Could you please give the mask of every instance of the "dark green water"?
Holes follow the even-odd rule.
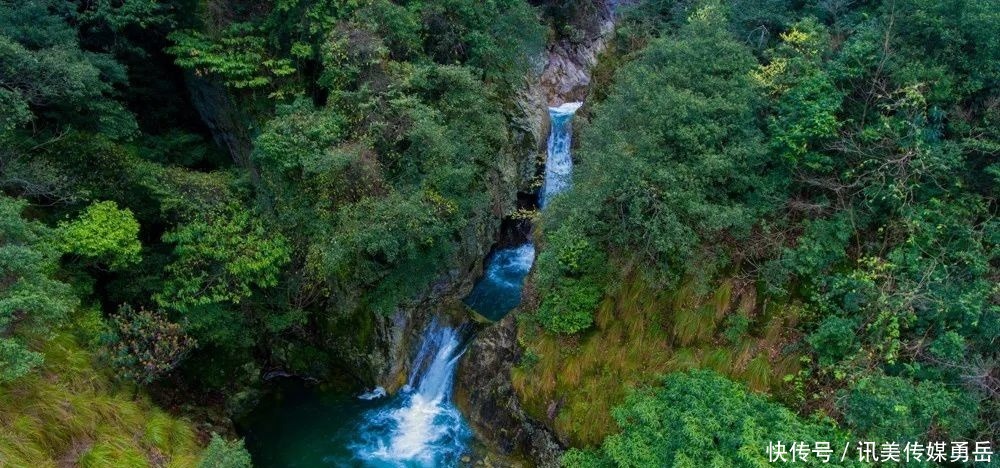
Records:
[[[355,395],[323,391],[294,380],[281,381],[239,425],[257,467],[351,467],[355,466],[404,468],[417,467],[448,467],[461,465],[461,459],[473,453],[472,432],[451,399],[455,371],[464,347],[463,332],[434,319],[426,329],[414,358],[408,384],[393,395],[364,401]]]
[[[253,457],[255,467],[340,467],[365,466],[359,461],[354,461],[354,454],[351,446],[363,422],[363,414],[378,407],[382,402],[361,400],[352,395],[315,389],[293,380],[286,380],[276,385],[276,390],[267,396],[239,426]]]

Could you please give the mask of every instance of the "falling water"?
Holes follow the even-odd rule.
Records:
[[[572,102],[556,107],[550,107],[549,111],[551,123],[551,128],[548,142],[544,184],[539,199],[540,206],[544,208],[553,196],[565,190],[571,184],[572,161],[571,154],[572,118],[577,110],[582,106],[582,102]]]
[[[356,456],[370,466],[454,466],[464,451],[471,433],[451,399],[455,370],[463,350],[459,330],[434,322],[425,331],[421,345],[413,364],[407,385],[394,399],[392,404],[369,411],[359,429],[359,441],[353,446]]]
[[[529,242],[521,245],[497,250],[488,259],[484,275],[465,300],[466,304],[484,316],[492,320],[498,320],[520,304],[524,280],[531,268],[535,253],[534,245]],[[539,203],[543,208],[553,196],[569,187],[571,180],[572,163],[571,154],[572,117],[583,103],[573,102],[550,108],[551,129],[548,141],[548,154],[546,163],[544,184],[539,197]]]
[[[317,393],[306,389],[290,389],[290,398],[280,398],[280,394],[259,405],[255,413],[242,424],[256,466],[307,467],[319,466],[424,467],[456,466],[469,449],[471,431],[452,402],[451,395],[457,363],[464,350],[461,331],[435,321],[425,330],[405,387],[390,397],[383,388],[377,387],[354,397],[339,397]],[[529,242],[518,246],[495,250],[488,260],[484,276],[465,300],[470,306],[491,319],[498,320],[520,303],[523,282],[533,263],[535,247]],[[539,204],[544,207],[553,196],[569,187],[572,165],[570,152],[571,118],[581,103],[569,103],[549,109],[552,121],[544,183]]]
[[[488,260],[484,276],[475,286],[469,295],[464,302],[482,315],[492,320],[498,320],[520,303],[523,283],[533,263],[535,253],[534,244],[526,243],[516,247],[501,249],[494,252]]]

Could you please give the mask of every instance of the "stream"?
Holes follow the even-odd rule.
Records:
[[[434,318],[424,331],[415,353],[407,384],[392,396],[379,387],[359,395],[323,391],[293,379],[283,379],[238,425],[257,467],[431,467],[460,465],[477,445],[470,428],[452,401],[452,393],[457,365],[471,336],[470,327],[449,325]],[[520,304],[524,280],[534,262],[535,246],[529,241],[518,245],[495,249],[488,258],[484,273],[464,302],[481,315],[491,320],[499,320]],[[544,181],[538,203],[543,208],[555,195],[570,187],[572,168],[571,147],[572,117],[582,103],[569,103],[548,109],[551,121]]]

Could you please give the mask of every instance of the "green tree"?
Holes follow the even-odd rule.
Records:
[[[21,124],[26,121],[25,109],[30,109],[37,126],[71,127],[98,130],[107,135],[122,138],[134,136],[137,126],[130,113],[119,103],[111,98],[114,94],[114,86],[125,84],[126,70],[109,55],[82,50],[77,40],[76,30],[68,23],[75,15],[51,0],[28,2],[6,2],[0,6],[0,73],[2,77],[3,99],[10,105],[5,107],[4,121]]]
[[[60,325],[77,304],[77,298],[73,295],[70,285],[55,279],[58,263],[58,250],[54,247],[53,234],[50,229],[40,223],[24,219],[21,214],[27,205],[25,201],[0,195],[0,274],[5,280],[0,283],[0,382],[7,382],[23,376],[42,362],[42,355],[28,348],[25,337],[47,337],[52,330]]]
[[[112,201],[91,204],[73,221],[60,223],[59,228],[62,250],[96,260],[103,260],[113,268],[118,268],[139,262],[141,247],[138,238],[139,226],[130,209],[119,209],[117,204]]]
[[[978,404],[966,391],[951,389],[939,382],[927,381],[916,383],[900,377],[876,375],[861,379],[849,390],[844,392],[840,405],[845,414],[845,421],[860,433],[874,440],[900,441],[925,440],[933,431],[937,436],[950,440],[958,440],[971,436],[978,414]]]
[[[217,434],[213,432],[211,440],[203,455],[203,457],[199,464],[199,468],[252,468],[252,463],[250,455],[245,448],[243,439],[228,441]]]
[[[825,423],[804,420],[782,406],[750,392],[743,387],[711,371],[676,372],[663,378],[662,387],[637,390],[626,399],[625,403],[614,410],[613,416],[623,432],[607,437],[598,451],[587,452],[576,449],[570,450],[562,460],[563,466],[676,467],[715,466],[756,467],[769,465],[768,444],[783,441],[786,447],[792,442],[831,442],[832,446],[842,446],[846,440],[843,434]],[[811,457],[806,464],[821,466],[823,462]]]
[[[184,312],[190,311],[193,307],[219,303],[238,303],[252,294],[255,289],[275,286],[278,282],[282,266],[289,261],[289,244],[279,232],[268,232],[261,220],[239,206],[227,206],[202,212],[193,219],[164,234],[163,241],[174,244],[174,261],[167,267],[168,279],[156,300],[162,306]]]
[[[755,95],[748,75],[755,61],[747,49],[728,36],[722,7],[711,3],[698,11],[676,36],[658,39],[642,52],[642,56],[619,71],[609,97],[595,108],[596,119],[584,132],[581,143],[579,176],[573,193],[563,198],[564,204],[583,205],[593,212],[573,217],[575,229],[588,233],[604,248],[632,252],[634,257],[652,263],[668,275],[679,276],[699,245],[717,238],[721,233],[746,234],[762,207],[758,204],[771,189],[758,174],[765,169],[760,132],[755,123]],[[553,203],[555,224],[563,216],[557,211],[576,209]],[[546,218],[546,231],[552,229]]]

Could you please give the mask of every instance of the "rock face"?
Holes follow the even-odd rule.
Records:
[[[614,10],[618,3],[614,0],[600,0],[595,7],[597,17],[591,20],[596,26],[592,31],[586,32],[584,38],[574,40],[562,39],[550,45],[547,52],[547,63],[541,78],[541,85],[545,92],[545,97],[548,104],[554,106],[569,102],[582,101],[586,95],[590,82],[590,70],[597,62],[598,55],[606,46],[614,25]]]
[[[540,467],[556,467],[563,449],[549,430],[545,426],[534,421],[524,412],[511,383],[510,375],[511,369],[520,359],[521,350],[516,341],[516,319],[513,313],[502,320],[481,330],[468,350],[458,370],[455,399],[460,408],[472,424],[480,439],[494,450],[503,454],[518,454],[526,456]]]
[[[237,166],[250,171],[255,172],[250,160],[252,148],[252,124],[236,100],[226,89],[222,84],[196,75],[188,72],[185,79],[191,96],[191,101],[203,121],[210,130],[217,145],[228,152]]]

